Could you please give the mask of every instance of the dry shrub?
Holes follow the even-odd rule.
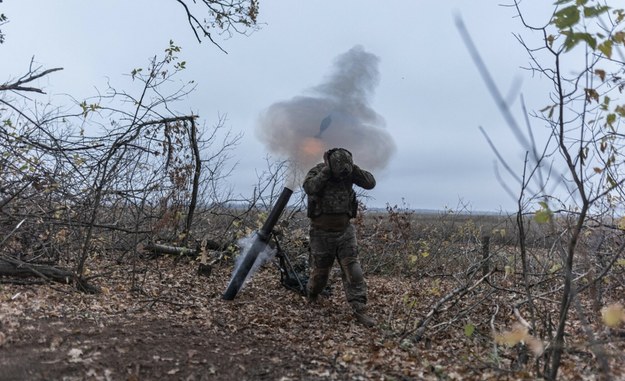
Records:
[[[476,215],[454,212],[450,210],[439,212],[421,212],[405,207],[387,205],[386,211],[367,211],[362,205],[359,217],[354,221],[358,230],[360,254],[365,271],[369,273],[388,275],[410,275],[429,276],[450,274],[464,270],[482,260],[482,241],[484,236],[493,236],[491,243],[498,245],[515,243],[511,235],[514,231],[509,217],[502,215]]]

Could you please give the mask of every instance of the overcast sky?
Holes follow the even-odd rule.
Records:
[[[174,0],[95,1],[77,0],[5,0],[0,6],[0,12],[9,16],[10,22],[2,27],[7,41],[0,48],[0,84],[25,72],[31,57],[46,68],[64,67],[39,84],[52,96],[66,93],[78,99],[94,95],[96,88],[105,89],[107,79],[114,83],[136,67],[145,66],[150,57],[161,54],[171,38],[182,47],[181,58],[188,62],[183,78],[197,81],[197,90],[176,108],[179,112],[199,114],[209,127],[215,123],[219,115],[227,115],[226,127],[245,135],[234,153],[238,168],[230,179],[237,193],[247,194],[252,191],[258,171],[264,170],[268,148],[259,138],[257,131],[260,118],[271,105],[305,95],[327,81],[334,72],[336,59],[357,46],[377,58],[378,81],[366,103],[384,122],[377,125],[394,143],[395,149],[384,168],[374,168],[378,184],[370,193],[369,206],[382,207],[389,203],[429,209],[457,208],[462,203],[472,211],[514,211],[516,202],[501,188],[494,171],[495,156],[477,127],[483,127],[514,168],[521,172],[525,149],[514,138],[486,89],[455,25],[454,16],[462,18],[493,77],[504,94],[510,93],[511,107],[521,120],[520,93],[524,96],[528,109],[538,110],[548,104],[548,84],[540,78],[534,78],[520,68],[528,64],[528,56],[512,34],[523,30],[513,8],[500,6],[501,0],[444,0],[383,2],[356,0],[260,0],[260,30],[249,36],[235,35],[227,40],[218,39],[228,55],[206,41],[198,45],[181,8]],[[551,11],[550,1],[526,0],[522,4],[530,20],[538,24],[545,22]],[[536,134],[540,139],[543,126],[535,124]],[[508,179],[510,187],[516,190],[517,186]],[[374,148],[379,141],[368,143]]]

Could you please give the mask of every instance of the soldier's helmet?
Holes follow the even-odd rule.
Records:
[[[353,161],[352,154],[347,150],[343,148],[335,148],[330,150],[326,153],[328,158],[333,175],[338,178],[346,178],[351,175],[353,168]]]

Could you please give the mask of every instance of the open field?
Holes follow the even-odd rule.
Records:
[[[198,258],[191,256],[153,255],[144,251],[95,250],[88,259],[86,279],[100,291],[94,294],[79,292],[71,285],[43,282],[38,278],[4,278],[0,288],[0,379],[133,380],[335,380],[354,379],[371,380],[533,379],[542,377],[550,362],[551,340],[557,321],[563,281],[562,258],[550,227],[538,224],[526,249],[527,271],[523,271],[520,249],[515,240],[513,220],[505,216],[419,215],[411,211],[390,208],[387,212],[365,213],[355,223],[360,237],[360,252],[369,287],[371,313],[379,323],[371,330],[356,324],[345,302],[338,272],[333,274],[331,292],[317,305],[309,305],[301,295],[282,287],[276,263],[266,263],[232,302],[220,299],[232,269],[233,249],[211,251],[209,257],[214,259],[209,276],[198,276]],[[578,293],[571,308],[566,329],[566,344],[558,379],[601,379],[603,361],[614,380],[625,378],[625,325],[605,326],[601,309],[623,302],[625,266],[619,260],[619,232],[589,226],[584,242],[580,242],[574,277]],[[295,214],[289,224],[281,224],[280,244],[300,270],[305,265],[307,243],[305,218]],[[59,260],[59,265],[71,268],[71,261]],[[103,235],[98,244],[109,248]]]

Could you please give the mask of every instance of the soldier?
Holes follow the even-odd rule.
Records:
[[[357,321],[366,326],[371,327],[377,323],[367,314],[366,306],[367,300],[367,287],[358,258],[355,230],[349,219],[356,217],[357,203],[355,192],[352,188],[354,184],[367,190],[374,188],[376,183],[372,174],[360,168],[353,163],[352,155],[347,149],[335,148],[324,153],[324,162],[317,165],[308,172],[303,184],[304,190],[308,196],[308,216],[311,222],[310,231],[310,276],[307,287],[308,298],[310,302],[315,302],[327,283],[330,271],[336,257],[340,266],[345,294],[348,302],[351,306]]]

